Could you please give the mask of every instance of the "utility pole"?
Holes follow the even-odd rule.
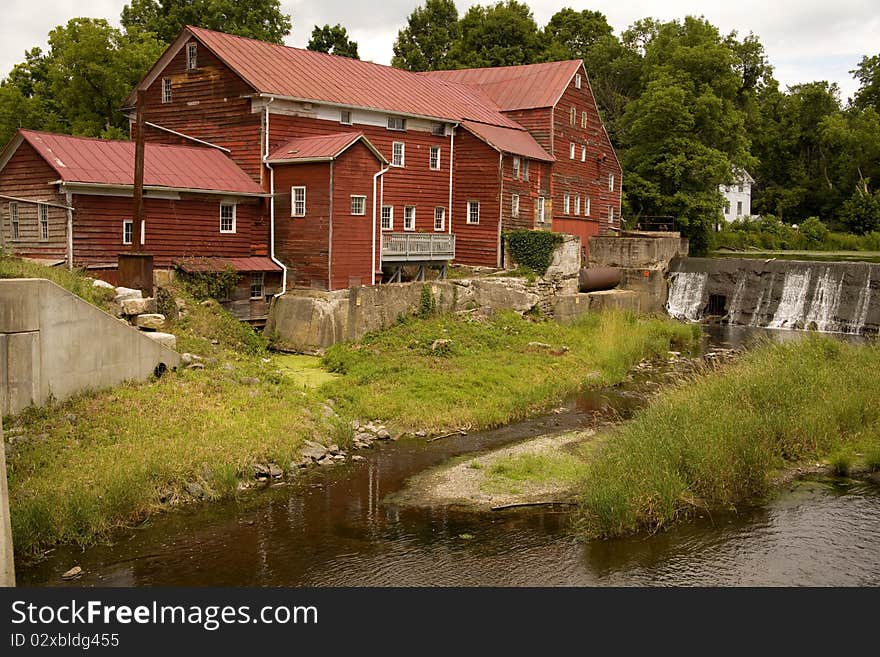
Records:
[[[6,468],[5,445],[2,423],[2,415],[0,415],[0,587],[15,587],[14,556],[11,529],[10,512]]]
[[[144,217],[143,199],[144,167],[145,154],[144,115],[145,89],[138,89],[136,97],[136,132],[133,201],[133,226],[131,244],[131,251],[136,253],[141,251],[140,237],[142,233]]]

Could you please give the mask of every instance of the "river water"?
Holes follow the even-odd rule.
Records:
[[[78,564],[85,573],[73,586],[308,586],[463,585],[467,586],[738,585],[880,585],[880,487],[849,481],[811,480],[796,482],[766,505],[734,514],[701,517],[660,534],[607,541],[580,542],[571,534],[567,512],[538,510],[476,514],[439,509],[405,509],[382,503],[386,495],[400,489],[409,476],[456,456],[491,448],[538,435],[590,426],[613,417],[625,418],[645,401],[641,392],[651,384],[639,379],[622,386],[581,395],[556,413],[494,430],[434,441],[402,440],[359,452],[367,461],[313,471],[295,482],[247,494],[237,501],[201,505],[154,517],[138,528],[119,532],[112,543],[88,549],[60,548],[39,564],[18,571],[21,585],[64,585],[59,574]],[[739,346],[755,332],[732,328],[711,330],[706,346]],[[778,340],[794,336],[785,332],[773,332]]]

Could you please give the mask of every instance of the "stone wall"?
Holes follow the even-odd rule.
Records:
[[[136,330],[47,280],[41,279],[0,279],[0,411],[5,414],[18,413],[30,404],[42,405],[52,397],[61,400],[83,390],[110,387],[127,380],[143,380],[150,376],[161,362],[168,369],[179,365],[179,355]]]
[[[589,243],[589,267],[615,267],[621,269],[622,277],[619,289],[635,291],[638,295],[640,310],[645,313],[655,313],[662,312],[667,298],[667,274],[671,261],[676,258],[686,256],[688,252],[688,242],[676,232],[646,232],[624,231],[616,235],[591,237]]]

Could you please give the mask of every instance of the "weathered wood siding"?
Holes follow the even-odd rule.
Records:
[[[49,228],[48,239],[41,239],[38,204],[18,202],[19,239],[13,241],[10,211],[10,202],[6,199],[0,199],[0,220],[2,224],[0,231],[0,244],[5,250],[27,257],[46,259],[65,259],[67,255],[67,211],[61,208],[48,207]],[[57,187],[47,183],[57,179],[58,175],[27,142],[22,142],[0,174],[0,194],[20,198],[66,205],[65,196],[57,192]]]
[[[222,306],[239,320],[257,322],[267,319],[270,305],[266,300],[266,295],[274,295],[280,291],[282,274],[278,272],[264,272],[264,295],[260,298],[251,298],[251,272],[244,272],[239,279],[237,285],[229,299],[221,302]]]
[[[371,262],[373,250],[373,196],[372,187],[374,174],[380,170],[381,164],[370,150],[361,142],[346,150],[333,164],[333,210],[331,276],[331,289],[343,289],[355,285],[371,285]],[[366,196],[364,215],[351,215],[351,195]],[[380,256],[380,243],[376,236],[377,261]],[[380,233],[378,209],[377,208],[376,234]]]
[[[267,230],[261,204],[257,199],[222,199],[236,203],[236,233],[220,233],[220,196],[190,195],[175,200],[148,197],[143,201],[146,219],[144,252],[153,254],[155,267],[170,267],[175,260],[185,257],[243,257],[252,255],[251,243],[267,241]],[[123,245],[123,221],[132,218],[132,197],[74,194],[74,260],[76,265],[88,266],[115,263],[118,252],[130,250],[130,245]]]
[[[513,155],[505,153],[503,161],[502,208],[502,230],[538,229],[549,227],[540,225],[537,221],[535,201],[539,196],[549,200],[551,176],[549,163],[533,160],[528,160],[528,180],[525,179],[525,166],[526,158],[520,157],[520,171],[518,177],[514,177],[513,168]],[[514,194],[519,195],[519,210],[518,217],[514,217],[512,213],[512,198]],[[545,214],[547,218],[549,223],[549,215]]]
[[[331,197],[330,163],[305,163],[299,164],[276,165],[274,169],[275,189],[275,255],[288,266],[288,281],[290,286],[300,286],[326,290],[330,287],[329,248]],[[306,211],[304,217],[291,217],[291,186],[306,186]]]
[[[456,261],[463,264],[494,267],[500,265],[500,240],[499,231],[500,213],[499,200],[501,189],[498,152],[465,130],[459,128],[455,140],[454,183],[452,232],[456,235]],[[480,205],[479,224],[467,224],[468,201],[478,201]]]
[[[615,226],[619,226],[621,190],[621,170],[605,131],[585,71],[581,68],[582,88],[577,90],[573,79],[554,109],[554,154],[557,159],[553,167],[553,229],[559,232],[570,232],[581,236],[585,244],[587,236],[596,234],[609,224],[609,206],[613,206]],[[581,196],[581,216],[574,215],[574,201],[572,200],[569,213],[565,214],[564,197],[565,193]],[[584,199],[588,195],[590,199],[590,215],[584,216]],[[608,175],[613,174],[615,179],[614,190],[609,190]],[[584,111],[587,115],[587,128],[581,128],[581,116]],[[581,148],[586,145],[586,162],[581,161]],[[574,158],[570,158],[570,147],[572,143],[576,144]],[[573,126],[570,118],[573,107],[576,114]]]
[[[548,153],[553,153],[553,112],[551,107],[542,108],[507,111],[503,112],[507,117],[515,121],[525,128]]]
[[[262,115],[251,111],[251,100],[245,96],[253,94],[254,90],[202,45],[196,41],[198,46],[197,69],[186,69],[186,44],[146,90],[144,120],[229,149],[231,158],[257,181],[261,181],[261,159]],[[145,138],[161,143],[194,145],[192,141],[185,141],[165,132],[151,129],[145,131]],[[162,79],[171,78],[172,97],[169,103],[162,103]]]

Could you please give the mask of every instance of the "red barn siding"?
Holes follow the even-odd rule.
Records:
[[[292,285],[325,289],[329,289],[329,245],[331,192],[330,185],[330,163],[281,164],[274,167],[275,191],[275,244],[276,256],[289,267],[288,279]],[[291,217],[291,186],[306,186],[306,217]]]
[[[538,224],[535,212],[535,199],[541,196],[549,199],[550,193],[550,167],[548,163],[535,160],[529,160],[529,181],[524,180],[525,159],[520,157],[520,174],[518,179],[513,177],[513,155],[505,154],[503,160],[502,215],[502,230],[534,229],[547,228],[546,224]],[[513,217],[511,211],[513,194],[519,195],[519,217]]]
[[[455,152],[452,230],[456,236],[456,261],[463,264],[495,267],[499,265],[499,228],[500,214],[499,199],[501,188],[499,176],[499,153],[466,131],[458,129],[455,142]],[[467,203],[472,200],[480,201],[480,221],[478,225],[467,224]]]
[[[31,203],[19,202],[19,239],[13,241],[8,199],[0,199],[0,244],[7,250],[26,257],[50,259],[61,259],[67,257],[67,210],[49,206],[49,240],[40,240],[38,205]],[[20,198],[66,205],[66,197],[48,182],[57,180],[58,175],[27,142],[22,142],[0,174],[0,194]]]
[[[198,44],[198,69],[186,70],[186,45],[181,49],[146,91],[144,120],[229,149],[231,158],[258,182],[261,178],[261,158],[262,114],[251,112],[251,100],[245,96],[255,93],[253,89],[202,45]],[[176,144],[193,142],[181,142],[179,138],[162,131],[153,129],[145,131],[145,138],[162,143]],[[162,79],[171,77],[172,99],[170,103],[162,103]]]
[[[343,289],[353,285],[368,285],[372,284],[373,215],[373,199],[372,186],[374,174],[380,170],[380,164],[372,152],[361,142],[346,150],[333,164],[333,207],[331,277],[331,289]],[[351,194],[366,196],[365,215],[351,215]],[[378,260],[380,244],[377,238],[376,244]],[[376,233],[379,229],[377,216]]]
[[[502,114],[522,125],[548,153],[553,153],[553,116],[552,107],[506,111]]]
[[[260,202],[253,199],[238,199],[236,210],[236,233],[220,234],[219,223],[220,196],[182,195],[179,200],[148,198],[144,200],[146,222],[144,252],[153,254],[155,267],[171,267],[176,259],[184,257],[238,257],[251,255],[251,243],[265,239],[265,223]],[[131,247],[122,243],[123,221],[132,217],[132,197],[121,197],[75,194],[74,251],[76,265],[98,265],[115,263],[119,251],[128,251]]]
[[[356,131],[364,133],[367,138],[390,162],[392,158],[392,143],[397,141],[405,143],[404,167],[392,167],[383,176],[382,204],[394,206],[394,231],[403,231],[403,207],[412,205],[416,207],[416,232],[433,232],[434,208],[439,206],[446,208],[448,218],[450,138],[435,136],[427,132],[409,130],[401,132],[364,124],[343,125],[338,122],[307,117],[272,114],[270,118],[270,148],[279,148],[288,139]],[[431,170],[429,166],[430,146],[441,147],[440,170]],[[347,182],[344,177],[336,176],[337,184],[344,186]],[[458,157],[458,144],[456,139],[456,161]]]
[[[573,80],[554,109],[554,154],[557,159],[553,173],[553,226],[567,226],[566,232],[582,235],[596,234],[603,227],[608,225],[608,205],[614,207],[615,225],[619,225],[620,209],[621,170],[602,124],[593,95],[585,74],[582,69],[583,86],[577,90]],[[581,195],[581,219],[574,215],[574,201],[569,213],[565,215],[563,197],[565,193]],[[583,216],[585,194],[590,197],[591,212],[588,217]],[[608,173],[615,176],[614,192],[608,190]],[[587,111],[587,129],[581,128],[581,114]],[[571,126],[570,113],[573,106],[576,110],[575,126]],[[586,162],[581,162],[581,148],[587,146]],[[576,146],[574,159],[570,159],[570,145],[573,141]],[[599,222],[595,225],[578,226],[577,222],[588,224]]]

